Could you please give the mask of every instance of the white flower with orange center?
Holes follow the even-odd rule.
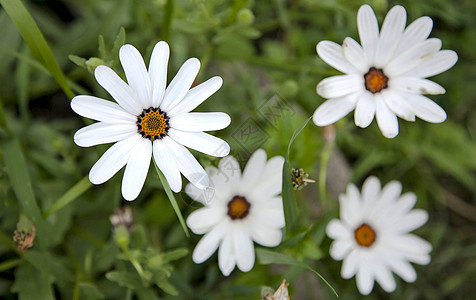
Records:
[[[264,150],[258,149],[250,158],[242,173],[239,165],[235,158],[231,156],[222,159],[219,164],[219,169],[212,167],[207,168],[212,188],[201,190],[190,184],[186,187],[187,194],[194,200],[202,203],[204,207],[193,212],[187,219],[187,224],[195,234],[205,234],[195,248],[192,258],[195,263],[201,263],[208,259],[219,247],[218,256],[219,269],[227,277],[237,265],[240,270],[244,272],[250,271],[254,265],[255,257],[253,241],[263,246],[270,247],[276,246],[281,242],[282,236],[281,228],[285,225],[283,206],[280,194],[282,189],[282,171],[284,160],[282,156],[276,156],[267,161],[267,156]]]
[[[318,55],[329,65],[346,74],[326,78],[317,85],[317,93],[328,100],[318,107],[313,116],[314,123],[319,126],[327,126],[337,121],[355,109],[354,121],[357,126],[364,128],[370,125],[375,116],[379,127],[385,137],[394,138],[399,132],[397,116],[408,121],[414,121],[416,116],[428,122],[439,123],[446,119],[446,113],[440,106],[421,94],[445,94],[445,88],[425,78],[439,74],[451,68],[457,62],[457,54],[450,50],[440,50],[442,45],[441,40],[434,38],[428,38],[433,26],[432,20],[428,17],[421,17],[406,27],[406,10],[401,6],[395,6],[388,12],[379,34],[378,21],[370,5],[362,5],[358,13],[357,22],[361,45],[349,36],[345,39],[342,46],[330,41],[320,41],[316,47]]]
[[[407,282],[415,282],[417,275],[410,262],[426,266],[430,261],[431,244],[410,232],[420,227],[428,221],[428,213],[421,209],[413,209],[417,199],[414,193],[406,193],[401,195],[402,187],[399,181],[391,181],[381,189],[380,181],[375,177],[370,177],[364,182],[361,195],[354,184],[347,185],[347,193],[340,195],[340,220],[335,219],[330,222],[326,229],[327,235],[335,241],[331,244],[330,253],[331,257],[336,260],[343,260],[341,275],[344,279],[349,279],[355,275],[358,288],[361,294],[368,295],[372,290],[376,280],[387,293],[395,290],[396,284],[392,271]]]
[[[182,185],[181,173],[193,184],[201,188],[208,186],[209,182],[208,176],[203,168],[185,146],[212,156],[222,157],[228,155],[230,149],[228,144],[220,139],[203,132],[222,129],[230,125],[230,118],[227,114],[219,112],[190,112],[221,87],[223,80],[216,76],[191,89],[190,88],[199,71],[200,61],[194,57],[187,60],[167,87],[167,67],[170,49],[167,43],[162,41],[154,46],[148,71],[138,50],[131,45],[122,45],[119,54],[128,84],[124,82],[113,70],[106,66],[98,66],[95,70],[95,76],[98,82],[114,99],[117,103],[91,96],[83,95],[74,97],[71,103],[72,109],[81,116],[99,121],[78,130],[74,136],[75,143],[83,148],[101,144],[114,143],[93,166],[89,174],[90,181],[94,184],[101,184],[108,180],[126,164],[122,185],[122,195],[127,200],[134,200],[139,194],[145,182],[152,156],[174,192],[180,192]]]

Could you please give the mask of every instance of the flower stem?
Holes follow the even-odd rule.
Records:
[[[152,160],[154,164],[157,173],[164,189],[175,212],[183,229],[186,236],[190,238],[190,235],[184,219],[181,212],[177,202],[171,189],[165,177],[159,169],[156,164],[154,160]]]

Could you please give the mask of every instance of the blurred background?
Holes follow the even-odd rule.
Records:
[[[349,0],[281,0],[263,1],[241,0],[73,0],[69,1],[22,1],[41,31],[66,79],[63,89],[51,75],[52,65],[39,59],[43,50],[29,48],[9,15],[0,7],[0,141],[0,299],[260,299],[263,287],[277,288],[284,278],[290,283],[291,299],[335,299],[334,294],[315,274],[298,265],[302,263],[321,273],[337,291],[341,299],[361,299],[354,280],[343,280],[340,276],[341,263],[331,259],[328,253],[331,240],[325,236],[325,225],[338,215],[337,197],[350,181],[360,187],[366,176],[375,175],[384,183],[394,180],[402,181],[404,192],[413,191],[418,195],[417,207],[429,210],[430,221],[415,232],[433,244],[432,261],[428,266],[415,266],[419,278],[411,285],[398,278],[396,292],[387,295],[377,284],[368,299],[471,299],[476,293],[476,70],[476,2],[468,0],[369,1]],[[217,254],[201,265],[192,263],[191,254],[200,236],[186,237],[153,169],[140,195],[132,204],[123,200],[120,191],[123,170],[101,186],[92,186],[86,178],[90,168],[109,145],[81,149],[73,141],[74,132],[92,121],[83,119],[71,111],[69,98],[74,94],[87,94],[112,99],[97,83],[92,73],[96,65],[105,64],[124,76],[118,58],[118,48],[125,43],[133,44],[143,55],[147,66],[154,43],[164,39],[170,44],[169,82],[186,58],[198,57],[202,65],[196,84],[218,74],[224,79],[224,86],[199,107],[198,111],[224,111],[232,117],[230,127],[213,134],[226,140],[242,166],[255,149],[264,148],[270,157],[285,154],[292,135],[324,100],[316,94],[316,84],[324,78],[338,73],[317,56],[315,46],[321,39],[341,43],[348,35],[358,40],[356,17],[358,9],[363,3],[370,3],[381,22],[392,5],[401,4],[407,9],[408,23],[421,16],[430,16],[435,23],[431,36],[442,39],[444,49],[456,50],[460,59],[452,69],[431,79],[446,88],[446,95],[429,96],[446,110],[448,118],[443,124],[430,124],[420,120],[409,122],[399,119],[400,133],[395,139],[384,139],[374,121],[367,130],[354,126],[352,113],[331,127],[320,128],[310,122],[292,144],[289,166],[303,169],[317,182],[295,192],[299,211],[299,224],[274,251],[279,254],[278,258],[259,256],[252,271],[245,273],[236,270],[227,278],[218,271]],[[175,195],[185,217],[200,206],[183,193]],[[193,152],[203,165],[217,165],[219,159]],[[114,213],[125,226],[115,230],[110,218]],[[144,273],[140,275],[131,262],[139,263]],[[4,7],[19,1],[1,0]],[[28,19],[20,19],[20,24],[29,25]],[[116,211],[127,204],[130,210]],[[30,26],[30,36],[38,36]]]

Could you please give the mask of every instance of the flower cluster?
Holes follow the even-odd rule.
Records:
[[[130,45],[122,46],[119,53],[127,84],[108,66],[98,66],[95,71],[97,81],[117,103],[91,96],[81,95],[74,98],[71,103],[72,109],[81,116],[98,121],[77,131],[74,137],[75,143],[82,147],[114,143],[91,168],[89,175],[90,181],[95,184],[104,183],[125,166],[122,184],[122,195],[127,201],[136,199],[144,185],[152,157],[174,192],[180,192],[182,188],[181,174],[190,181],[185,190],[190,197],[204,206],[188,215],[186,223],[195,234],[204,234],[193,252],[192,259],[197,264],[207,261],[218,249],[218,266],[225,276],[229,276],[236,266],[243,272],[251,271],[255,262],[254,242],[267,247],[276,247],[281,241],[285,220],[281,194],[284,157],[276,156],[268,160],[266,152],[260,149],[253,153],[242,172],[237,160],[229,155],[230,147],[226,142],[205,132],[223,129],[231,123],[230,116],[221,112],[191,112],[221,87],[223,80],[217,76],[191,88],[200,68],[200,61],[195,58],[187,59],[167,87],[167,67],[170,49],[166,42],[158,42],[153,50],[148,70],[137,48]],[[328,100],[318,107],[313,116],[314,123],[321,127],[332,124],[354,110],[355,125],[365,128],[375,119],[385,138],[394,138],[399,132],[397,116],[412,122],[417,117],[432,123],[444,122],[447,113],[438,105],[422,94],[445,94],[444,88],[426,78],[440,73],[452,67],[457,61],[456,52],[449,50],[441,50],[442,42],[436,38],[428,38],[432,28],[432,20],[427,17],[419,18],[406,27],[406,12],[402,6],[394,6],[386,16],[380,31],[376,17],[370,5],[363,5],[358,11],[357,22],[361,44],[348,36],[341,46],[328,40],[317,43],[317,53],[327,64],[346,74],[323,79],[317,86],[317,93]],[[336,260],[343,260],[341,275],[347,280],[355,275],[359,291],[365,295],[371,293],[375,280],[387,292],[395,291],[396,285],[392,272],[408,282],[416,281],[416,273],[410,262],[424,265],[430,262],[431,245],[410,232],[425,224],[429,216],[424,210],[413,209],[417,198],[412,192],[401,195],[402,185],[395,180],[381,188],[379,179],[370,176],[363,184],[362,193],[351,183],[347,188],[347,192],[339,197],[340,220],[334,219],[327,226],[327,235],[334,240],[330,249],[330,256]],[[224,157],[216,168],[211,166],[204,169],[187,148],[217,157]],[[292,178],[295,189],[301,189],[308,183],[313,183],[302,169],[293,169]]]

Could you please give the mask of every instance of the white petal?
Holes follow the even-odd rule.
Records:
[[[220,130],[227,127],[231,122],[231,118],[226,113],[218,112],[193,112],[191,113],[185,113],[174,117],[170,119],[169,123],[171,127],[181,130],[186,131],[198,132],[203,131],[209,131]]]
[[[402,190],[402,185],[399,181],[393,180],[385,185],[382,190],[380,198],[380,201],[388,203],[387,204],[387,205],[393,203],[398,199],[401,194]]]
[[[405,51],[414,45],[427,39],[431,32],[433,25],[431,18],[425,16],[419,18],[410,24],[405,30],[397,48],[395,53],[400,53]]]
[[[224,276],[229,276],[233,270],[236,264],[236,254],[234,251],[233,238],[230,234],[226,234],[220,246],[218,255],[219,267]]]
[[[341,273],[341,277],[345,279],[349,279],[350,278],[355,274],[357,273],[360,262],[360,251],[356,249],[354,249],[344,260],[342,266]]]
[[[284,213],[282,205],[279,209],[269,207],[266,202],[262,203],[252,203],[253,208],[250,212],[250,217],[260,220],[259,222],[265,226],[277,229],[283,228],[285,226],[285,222]]]
[[[380,196],[381,186],[380,182],[378,178],[374,176],[371,176],[367,178],[363,184],[362,189],[362,194],[363,206],[367,209],[371,207],[378,200]]]
[[[327,99],[332,98],[336,98],[348,95],[359,91],[363,89],[364,85],[364,77],[359,74],[353,74],[349,75],[339,75],[326,78],[321,81],[317,86],[317,93],[322,97]]]
[[[429,242],[425,240],[420,237],[413,234],[406,234],[397,238],[396,243],[400,243],[398,244],[401,245],[401,250],[404,251],[421,254],[427,254],[432,251],[432,246]]]
[[[283,170],[284,158],[280,156],[276,156],[270,159],[269,159],[263,171],[262,176],[260,182],[256,183],[253,189],[253,192],[257,193],[260,197],[275,196],[281,193],[282,189],[282,178]]]
[[[71,102],[71,108],[78,114],[84,117],[91,119],[108,123],[116,122],[130,122],[135,123],[138,117],[131,114],[126,111],[116,103],[99,98],[91,96],[84,95],[80,95],[73,98]]]
[[[223,157],[229,154],[230,150],[230,146],[226,142],[221,139],[206,133],[202,132],[194,132],[184,131],[172,128],[171,127],[167,134],[177,142],[185,146],[209,155],[217,157]]]
[[[339,196],[340,210],[340,217],[345,226],[348,227],[353,228],[359,225],[362,221],[362,216],[360,213],[359,204],[360,200],[353,197],[349,195],[349,189],[357,189],[352,183],[347,186],[347,194],[342,194]]]
[[[198,264],[203,262],[209,258],[217,249],[222,239],[226,233],[226,226],[219,225],[213,228],[209,233],[205,234],[201,240],[198,243],[193,252],[192,257],[193,261]]]
[[[385,103],[391,111],[401,118],[402,118],[408,121],[415,121],[415,115],[413,111],[406,101],[402,99],[399,93],[397,93],[390,91],[385,91],[381,93]]]
[[[406,75],[416,77],[422,77],[424,78],[433,76],[441,73],[449,69],[458,61],[458,57],[455,51],[449,50],[442,50],[437,53],[429,58],[425,60],[414,68],[406,73]]]
[[[252,226],[251,231],[251,236],[254,241],[262,245],[263,246],[270,247],[274,247],[280,244],[280,243],[282,239],[282,233],[280,229],[265,226],[261,223],[261,226],[256,226],[256,224],[260,224],[260,223],[256,221],[255,226]]]
[[[398,77],[390,80],[389,85],[391,87],[405,92],[423,94],[429,94],[434,95],[439,94],[443,94],[447,91],[440,85],[430,80],[414,77]]]
[[[137,135],[137,126],[133,123],[111,123],[97,122],[82,128],[77,131],[74,136],[74,142],[79,146],[84,147],[88,147],[96,145],[110,143],[122,140],[127,138],[133,135]]]
[[[170,51],[168,44],[163,41],[159,41],[155,46],[152,52],[148,71],[152,89],[151,102],[152,100],[151,107],[159,107],[164,97],[167,80],[167,70]]]
[[[391,256],[386,259],[386,262],[392,270],[395,273],[405,281],[410,283],[415,281],[417,277],[416,271],[414,269],[406,260],[402,259],[397,256]]]
[[[360,39],[363,48],[366,54],[367,60],[370,64],[373,64],[375,50],[378,42],[379,34],[378,22],[376,17],[372,9],[369,5],[366,4],[361,6],[358,12],[357,18],[357,22]]]
[[[379,258],[374,264],[375,279],[385,291],[389,293],[393,292],[396,288],[396,284],[395,280],[386,264],[387,262],[381,261],[383,260]]]
[[[233,239],[236,258],[238,267],[241,271],[246,272],[250,271],[253,268],[255,260],[255,255],[253,243],[249,236],[245,233],[243,228],[235,228]]]
[[[167,112],[171,109],[178,103],[182,100],[189,90],[199,71],[200,67],[200,61],[196,58],[190,58],[184,63],[166,89],[164,97],[160,107],[163,111]]]
[[[346,239],[350,240],[351,236],[349,229],[344,226],[341,221],[337,220],[338,219],[334,219],[329,222],[329,223],[326,228],[326,233],[330,238],[335,239],[341,240]]]
[[[209,186],[209,180],[208,176],[203,168],[196,159],[183,145],[177,144],[174,140],[168,137],[163,138],[166,145],[173,154],[177,165],[181,173],[194,185],[199,188],[204,188]]]
[[[122,183],[122,194],[125,200],[131,201],[137,198],[145,182],[149,168],[152,152],[152,144],[150,140],[145,139],[141,138],[135,146],[131,151],[129,155],[128,161],[126,166]]]
[[[267,160],[267,156],[266,152],[262,149],[258,149],[252,154],[247,163],[243,171],[242,178],[242,189],[245,190],[249,189],[263,179],[262,176]]]
[[[223,184],[228,183],[228,186],[237,186],[241,179],[241,169],[239,164],[237,160],[232,156],[228,156],[220,160],[219,165],[219,172],[218,176],[220,180]]]
[[[339,261],[345,258],[349,253],[352,250],[353,244],[351,240],[337,240],[332,243],[330,249],[330,254],[333,259]]]
[[[404,74],[429,59],[433,56],[440,50],[442,45],[441,40],[435,38],[431,38],[420,43],[414,45],[406,51],[400,54],[390,61],[384,68],[385,74],[391,78]],[[408,76],[412,76],[410,73]]]
[[[416,116],[428,122],[433,123],[440,123],[446,120],[446,112],[440,106],[430,99],[424,96],[417,94],[404,93],[403,95],[405,100],[412,109]]]
[[[139,101],[144,109],[150,108],[152,104],[151,97],[151,86],[148,72],[144,63],[142,56],[136,48],[129,44],[128,44],[121,47],[119,53],[119,57],[125,73],[129,86],[133,89],[136,94]]]
[[[171,117],[181,114],[190,112],[212,95],[219,89],[220,89],[223,83],[223,79],[219,76],[215,76],[189,90],[183,99],[175,106],[168,111],[168,116]]]
[[[360,96],[355,108],[354,117],[354,121],[356,125],[362,128],[368,127],[374,118],[376,110],[376,106],[374,96],[369,92],[363,92]]]
[[[373,267],[373,263],[366,258],[363,258],[359,263],[358,270],[356,276],[357,286],[361,294],[366,295],[367,295],[372,291],[374,284],[374,275],[372,271]]]
[[[179,169],[175,161],[175,157],[174,153],[169,149],[163,140],[154,140],[153,145],[153,157],[157,166],[164,175],[171,189],[176,193],[180,192],[182,185],[182,181]]]
[[[226,212],[224,207],[203,207],[191,213],[187,219],[186,222],[188,226],[192,231],[193,233],[198,234],[203,234],[209,231],[216,225],[223,220],[224,217],[226,217]]]
[[[366,59],[364,51],[360,44],[353,39],[349,37],[344,39],[343,45],[343,49],[345,57],[348,61],[352,63],[355,68],[363,74],[364,74],[368,71],[370,67],[368,62]]]
[[[201,203],[210,207],[214,206],[217,197],[216,196],[216,190],[213,186],[204,188],[205,189],[200,189],[191,184],[187,184],[185,191],[190,198]],[[211,179],[209,184],[213,185],[214,183]]]
[[[141,138],[141,137],[137,135],[133,135],[127,139],[118,142],[109,148],[93,166],[90,171],[89,176],[90,181],[94,184],[101,184],[108,180],[122,168],[126,164],[131,150],[135,145]]]
[[[382,68],[392,58],[405,28],[406,22],[406,13],[405,9],[401,5],[396,5],[390,10],[386,16],[381,29],[380,36],[376,50],[375,59],[375,67]]]
[[[120,106],[128,112],[132,114],[137,116],[141,113],[143,109],[135,95],[135,94],[131,87],[124,82],[112,69],[106,66],[102,65],[95,68],[95,75],[96,79],[101,86],[109,93]]]
[[[329,41],[322,41],[317,44],[316,48],[317,52],[321,59],[322,59],[328,64],[334,68],[344,73],[356,73],[358,72],[352,64],[344,57],[344,53],[342,47],[336,43]]]
[[[400,214],[405,214],[409,212],[414,206],[416,204],[417,198],[415,194],[410,192],[407,192],[400,197],[395,208],[395,213]]]
[[[334,123],[345,116],[354,109],[356,104],[354,99],[354,97],[345,96],[345,97],[329,99],[319,106],[314,113],[313,117],[313,121],[316,125],[321,126],[326,126]]]
[[[412,231],[420,227],[425,224],[428,220],[428,214],[425,210],[419,209],[414,209],[402,218],[395,224],[393,226],[392,231],[401,233],[408,232]]]
[[[398,135],[399,130],[398,127],[398,120],[396,114],[391,111],[385,103],[381,95],[375,95],[376,111],[376,117],[377,123],[383,135],[388,138],[393,138]]]

